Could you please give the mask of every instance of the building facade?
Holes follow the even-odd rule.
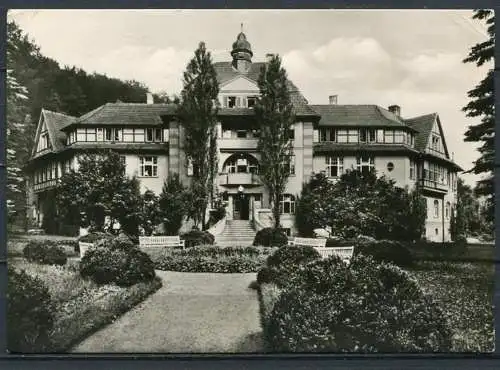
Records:
[[[437,241],[448,241],[451,214],[456,202],[457,174],[461,169],[450,157],[440,119],[437,113],[403,119],[401,107],[394,105],[386,109],[375,105],[339,105],[336,96],[330,96],[328,105],[311,105],[291,80],[288,85],[297,122],[290,129],[290,138],[293,142],[293,155],[289,168],[290,174],[284,195],[280,201],[283,227],[291,234],[295,233],[294,222],[295,200],[312,174],[324,171],[333,181],[348,169],[371,170],[395,180],[398,186],[412,188],[419,186],[427,201],[426,239]],[[52,201],[51,190],[63,174],[71,169],[78,170],[78,156],[84,152],[99,149],[113,149],[120,153],[126,166],[126,174],[139,177],[142,192],[149,189],[159,194],[170,173],[177,173],[184,184],[189,184],[193,172],[183,150],[183,128],[176,119],[176,106],[172,104],[154,104],[150,95],[144,103],[108,103],[80,117],[73,117],[58,113],[42,110],[37,130],[35,144],[29,165],[28,204],[30,217],[40,225],[44,214],[44,202]],[[250,220],[256,228],[271,225],[269,194],[259,178],[259,154],[257,147],[259,132],[253,108],[259,95],[257,82],[260,71],[268,62],[252,62],[253,53],[244,33],[240,33],[232,46],[230,61],[214,63],[220,88],[217,131],[218,169],[216,188],[227,203],[227,219]]]

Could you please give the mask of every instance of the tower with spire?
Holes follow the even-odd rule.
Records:
[[[236,41],[233,43],[232,48],[231,54],[233,58],[232,66],[236,69],[242,73],[247,72],[250,68],[252,61],[251,59],[253,55],[251,48],[251,44],[247,40],[246,36],[243,32],[243,23],[241,23],[241,30],[237,37]]]

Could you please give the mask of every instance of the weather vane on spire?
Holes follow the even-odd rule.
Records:
[[[243,23],[241,23],[241,32],[243,32]]]

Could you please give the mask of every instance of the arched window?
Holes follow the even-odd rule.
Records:
[[[238,155],[233,155],[227,159],[224,165],[224,173],[258,173],[258,161],[253,156],[242,154]]]
[[[448,220],[450,217],[450,213],[451,207],[450,202],[448,202],[446,203],[445,212],[445,216]]]
[[[289,194],[284,194],[281,196],[280,203],[280,213],[283,214],[294,214],[295,212],[295,198],[293,195]]]
[[[433,205],[434,203],[434,217],[437,218],[439,217],[439,202],[438,200],[434,200]]]

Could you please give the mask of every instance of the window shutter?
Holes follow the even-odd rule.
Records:
[[[317,129],[314,129],[313,132],[313,142],[318,142],[319,140],[319,133]]]
[[[225,96],[223,98],[223,107],[228,107],[228,98],[229,97]]]

